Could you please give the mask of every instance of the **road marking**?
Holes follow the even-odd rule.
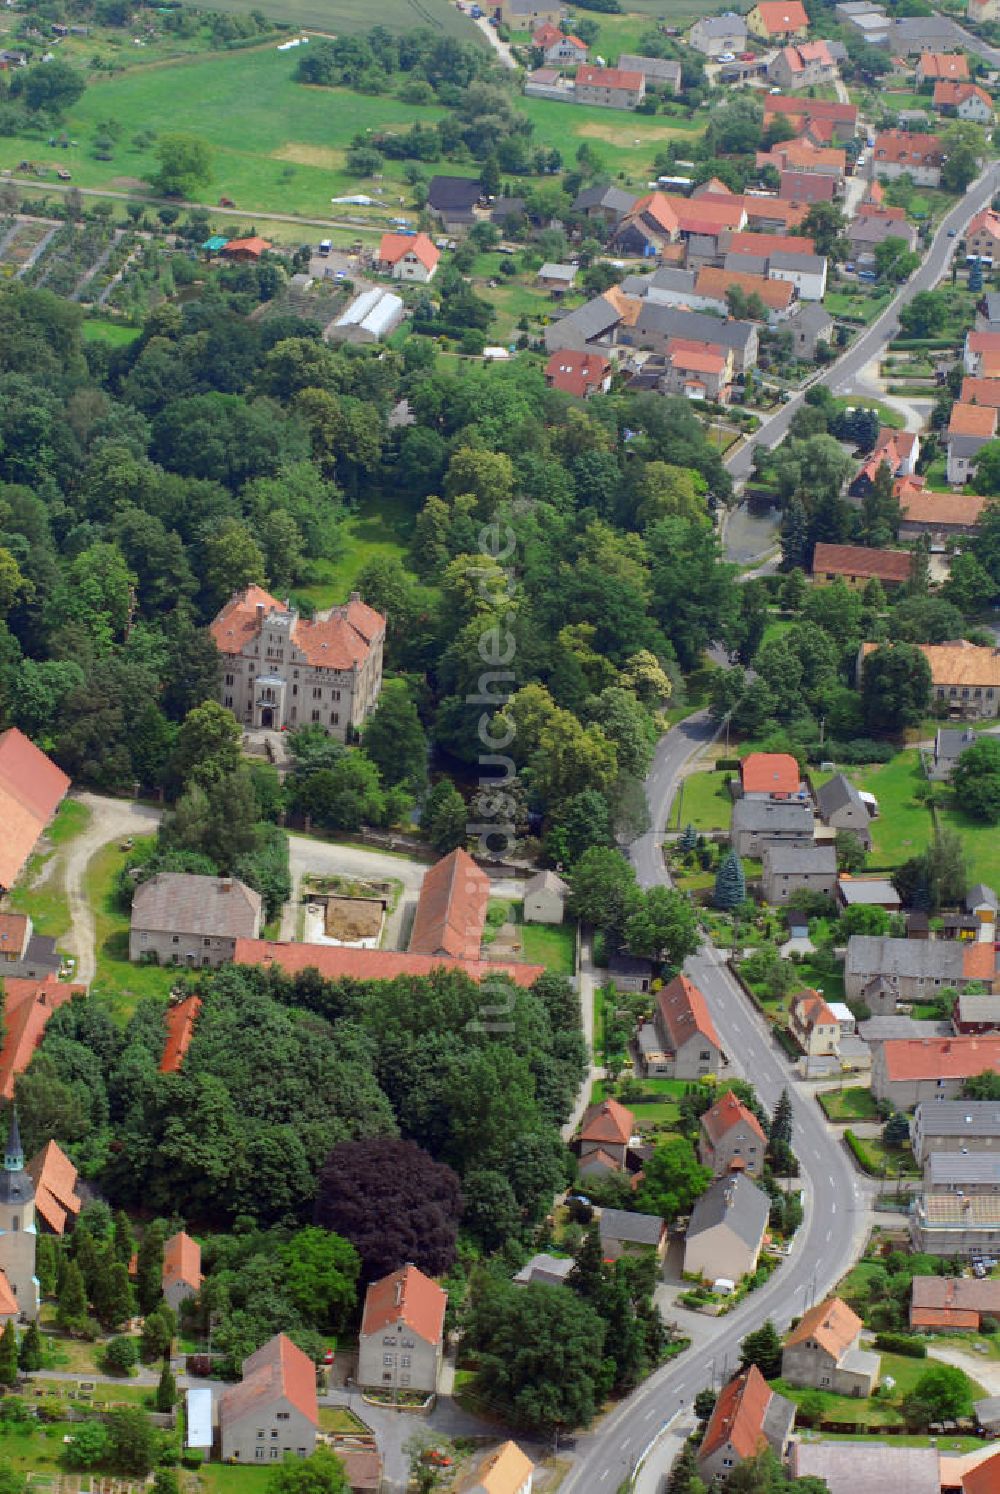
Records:
[[[836,1214],[836,1203],[831,1201],[831,1214]]]
[[[649,1411],[644,1418],[643,1417],[644,1422],[649,1421],[653,1416],[657,1414],[657,1410],[655,1407]]]

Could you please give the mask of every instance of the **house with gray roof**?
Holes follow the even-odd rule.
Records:
[[[564,1285],[575,1264],[574,1257],[558,1257],[543,1252],[533,1256],[513,1277],[513,1283],[517,1285],[541,1284],[546,1285]]]
[[[825,824],[836,830],[849,830],[857,837],[867,852],[872,845],[869,810],[856,786],[843,774],[837,774],[816,791],[815,797],[818,811]]]
[[[696,311],[689,311],[657,303],[648,290],[634,326],[622,326],[618,318],[614,335],[614,345],[647,349],[658,354],[665,354],[669,343],[675,338],[718,344],[732,351],[735,371],[741,373],[757,365],[759,344],[758,329],[751,323],[734,319],[725,319]]]
[[[936,1448],[914,1448],[895,1445],[899,1439],[881,1443],[869,1438],[861,1441],[815,1442],[795,1441],[791,1449],[791,1472],[795,1478],[809,1476],[824,1481],[830,1494],[886,1494],[890,1491],[904,1491],[908,1494],[940,1494],[939,1454]]]
[[[946,1036],[950,1030],[949,1023],[915,1019],[906,1015],[889,1015],[885,1016],[873,1016],[859,1023],[857,1030],[858,1036],[872,1049],[888,1041],[908,1040]]]
[[[870,877],[855,877],[845,873],[838,877],[836,893],[838,902],[842,907],[859,906],[881,907],[889,911],[898,911],[901,906],[901,900],[893,883],[886,878]]]
[[[590,185],[579,192],[572,205],[572,212],[583,214],[589,219],[603,222],[610,226],[616,226],[634,207],[638,196],[611,183]]]
[[[833,318],[817,302],[801,302],[794,313],[786,322],[783,329],[792,335],[792,349],[796,358],[802,361],[814,362],[819,344],[829,345],[832,339],[834,326]]]
[[[1000,1031],[1000,994],[988,995],[970,994],[964,991],[958,997],[954,1007],[952,1019],[954,1031],[961,1035],[972,1035]]]
[[[683,1270],[709,1281],[727,1279],[736,1282],[756,1268],[769,1217],[770,1202],[767,1195],[743,1174],[731,1174],[715,1181],[698,1200],[692,1212],[686,1233]]]
[[[770,280],[789,282],[794,285],[800,298],[805,301],[821,302],[826,292],[827,278],[827,261],[824,256],[808,253],[778,251],[769,255],[767,275]]]
[[[737,53],[746,49],[747,29],[743,16],[730,12],[717,16],[702,17],[692,26],[688,34],[688,41],[692,48],[711,58],[717,58],[728,53]]]
[[[544,335],[546,350],[550,352],[569,351],[586,351],[594,346],[610,347],[615,329],[621,320],[621,312],[603,296],[599,296],[552,322],[546,327]]]
[[[761,858],[765,847],[780,844],[804,850],[812,845],[814,836],[814,819],[811,804],[742,797],[733,806],[730,833],[731,847],[742,857]]]
[[[865,215],[854,219],[847,225],[846,234],[853,260],[864,268],[875,264],[875,248],[889,238],[902,239],[909,250],[915,250],[918,239],[916,226],[906,222],[872,215]]]
[[[894,56],[915,55],[930,51],[964,50],[966,43],[966,33],[954,21],[938,15],[906,17],[890,22],[885,41],[881,44]]]
[[[604,1259],[611,1262],[624,1256],[651,1252],[661,1261],[667,1247],[667,1227],[665,1221],[659,1216],[606,1208],[601,1210],[598,1226],[601,1246]]]
[[[975,324],[975,330],[1000,330],[1000,292],[988,292],[980,301],[977,308]]]
[[[525,922],[559,924],[563,922],[566,898],[570,890],[569,885],[554,871],[542,870],[526,882],[524,890],[523,915]]]
[[[674,93],[679,91],[681,84],[681,63],[673,59],[664,59],[632,54],[620,54],[616,65],[619,70],[642,73],[648,88],[650,84]]]
[[[884,992],[878,995],[879,1005],[873,1005],[877,982],[894,991],[896,1000],[921,1001],[933,996],[943,987],[950,986],[963,991],[970,982],[983,980],[986,962],[977,952],[980,946],[970,941],[907,939],[888,936],[853,935],[848,941],[845,965],[845,991],[848,999],[863,1000],[875,1015],[892,1015],[895,1009]],[[985,977],[991,983],[992,977],[988,972]]]
[[[923,1167],[931,1153],[943,1152],[963,1154],[992,1153],[1000,1157],[1000,1103],[992,1101],[972,1101],[960,1099],[922,1102],[915,1109],[911,1132],[913,1152],[916,1161]]]
[[[983,1193],[1000,1194],[1000,1154],[933,1152],[927,1157],[924,1167],[925,1191],[967,1194]]]
[[[132,960],[195,967],[214,967],[233,960],[237,938],[259,939],[262,921],[262,896],[237,878],[161,872],[139,885],[133,899],[128,957]]]
[[[976,735],[970,728],[939,728],[936,732],[932,759],[928,766],[928,777],[933,781],[948,781],[959,757],[966,747],[975,742]]]
[[[794,892],[801,889],[833,896],[837,880],[837,864],[835,848],[830,845],[814,845],[803,849],[775,844],[764,848],[762,887],[766,900],[773,904],[785,903]]]

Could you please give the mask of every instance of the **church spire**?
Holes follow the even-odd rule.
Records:
[[[11,1116],[4,1158],[4,1170],[8,1172],[20,1172],[24,1170],[24,1157],[20,1134],[16,1107],[12,1107]]]

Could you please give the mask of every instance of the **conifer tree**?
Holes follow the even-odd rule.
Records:
[[[168,1413],[172,1410],[176,1400],[176,1383],[175,1378],[171,1370],[169,1360],[165,1358],[163,1364],[156,1392],[156,1408],[158,1412]]]
[[[725,910],[732,910],[745,900],[746,894],[745,878],[740,858],[735,851],[730,851],[721,863],[715,880],[714,903],[716,907]]]
[[[43,1350],[42,1341],[37,1322],[32,1319],[23,1335],[19,1347],[18,1360],[21,1370],[25,1372],[33,1372],[38,1370],[42,1367],[43,1359]]]
[[[36,1274],[42,1296],[50,1297],[56,1295],[58,1288],[59,1264],[59,1250],[55,1238],[48,1234],[40,1234],[37,1239],[36,1252]]]
[[[792,1108],[788,1090],[784,1088],[775,1107],[770,1129],[770,1138],[772,1142],[782,1142],[789,1145],[792,1137]]]
[[[135,1309],[134,1293],[129,1280],[127,1266],[117,1261],[110,1264],[107,1275],[106,1295],[102,1304],[104,1310],[100,1320],[110,1329],[125,1323],[134,1315]]]
[[[689,823],[684,830],[680,840],[680,848],[685,852],[693,851],[696,847],[697,843],[697,833],[692,823]]]
[[[82,1273],[76,1260],[68,1260],[66,1267],[57,1305],[57,1321],[60,1327],[67,1328],[87,1317],[87,1300]]]
[[[602,1297],[606,1283],[606,1278],[598,1228],[596,1224],[592,1224],[585,1234],[575,1258],[575,1263],[568,1277],[568,1284],[590,1303],[596,1305]]]
[[[113,1251],[115,1259],[127,1267],[135,1251],[135,1240],[127,1214],[120,1209],[114,1214],[113,1229]]]
[[[155,1221],[146,1231],[139,1246],[137,1264],[137,1292],[140,1311],[146,1315],[155,1309],[162,1297],[163,1252],[165,1233],[162,1223]]]
[[[0,1384],[9,1387],[16,1383],[18,1375],[18,1351],[17,1338],[12,1319],[8,1319],[0,1339]]]

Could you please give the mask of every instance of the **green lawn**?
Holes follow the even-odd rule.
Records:
[[[933,829],[929,810],[914,799],[914,790],[923,779],[916,750],[910,749],[899,754],[887,764],[845,769],[846,775],[861,788],[874,794],[879,800],[879,817],[871,822],[873,849],[869,859],[871,868],[893,868],[924,850],[932,837]]]
[[[573,922],[560,925],[548,925],[532,923],[523,925],[521,932],[522,952],[526,963],[543,964],[553,972],[566,975],[573,975],[575,967],[575,946],[576,930]]]
[[[983,881],[992,886],[1000,884],[1000,833],[996,826],[988,825],[973,819],[962,811],[955,808],[943,808],[938,811],[941,827],[954,829],[960,833],[969,861],[971,882]]]
[[[47,838],[52,845],[60,846],[73,839],[87,827],[91,819],[91,810],[78,800],[70,798],[63,801],[46,833]]]
[[[878,1119],[878,1108],[869,1088],[862,1087],[852,1087],[845,1089],[820,1092],[817,1098],[828,1120],[835,1123],[857,1120],[874,1121]]]
[[[860,321],[866,325],[875,320],[891,299],[892,289],[887,289],[876,294],[851,291],[831,290],[824,299],[824,306],[832,315]]]
[[[36,855],[31,857],[18,884],[10,893],[8,901],[14,911],[27,914],[31,918],[36,934],[60,940],[70,929],[69,907],[61,877],[57,871],[51,871],[41,886],[32,886],[51,858],[50,853],[44,856]]]
[[[534,125],[534,139],[560,151],[566,161],[572,161],[581,143],[586,140],[603,158],[608,169],[646,180],[655,154],[672,138],[692,140],[703,132],[707,118],[690,120],[677,116],[647,116],[596,106],[578,106],[549,99],[521,98],[517,103]]]
[[[832,403],[838,408],[846,408],[852,405],[856,406],[863,402],[865,407],[877,410],[882,425],[897,429],[903,429],[905,425],[905,418],[897,409],[877,400],[864,397],[863,401],[858,395],[853,397],[836,397]]]
[[[679,1100],[689,1085],[684,1081],[652,1078],[640,1080],[642,1091],[641,1097],[620,1101],[635,1114],[637,1126],[642,1130],[648,1130],[654,1127],[671,1128],[676,1126],[679,1115]],[[592,1090],[591,1103],[599,1103],[610,1095],[616,1096],[616,1086],[605,1081],[597,1081]]]
[[[88,319],[82,323],[82,335],[85,341],[105,342],[113,347],[126,346],[141,336],[141,329],[116,322],[97,319]]]
[[[282,0],[268,9],[267,14],[296,28],[317,28],[324,33],[351,33],[367,31],[376,23],[396,34],[427,27],[467,40],[474,40],[481,35],[468,17],[446,0],[379,0],[376,9],[366,0]],[[255,0],[213,0],[213,10],[229,13],[247,13],[259,8]],[[201,10],[200,0],[182,0]]]
[[[408,556],[409,541],[417,510],[404,499],[390,494],[375,494],[362,501],[358,508],[350,512],[341,530],[343,549],[335,560],[319,560],[312,563],[313,581],[296,589],[296,595],[321,608],[344,602],[354,587],[357,577],[372,559],[396,558],[410,571]],[[422,588],[429,600],[434,595],[429,589]],[[411,571],[414,582],[418,579]]]
[[[97,959],[97,973],[89,994],[105,1001],[119,1020],[127,1020],[139,999],[146,996],[166,998],[177,977],[177,972],[167,967],[133,964],[128,961],[129,916],[118,908],[114,896],[115,883],[127,856],[114,843],[103,847],[90,861],[85,878],[85,889],[88,901],[95,914]]]
[[[731,770],[694,772],[682,780],[682,797],[680,791],[673,801],[668,818],[668,827],[675,828],[678,822],[678,806],[680,809],[680,829],[691,823],[699,831],[728,829],[731,820],[732,802],[726,784],[733,775]]]
[[[805,1397],[822,1396],[825,1417],[830,1420],[870,1425],[900,1425],[903,1419],[899,1406],[904,1397],[910,1392],[929,1365],[929,1361],[883,1353],[881,1357],[881,1375],[883,1379],[888,1375],[896,1382],[889,1396],[877,1396],[864,1400],[792,1386],[780,1379],[771,1383],[776,1390],[797,1403]],[[970,1380],[975,1399],[981,1398],[985,1392],[977,1382]]]

